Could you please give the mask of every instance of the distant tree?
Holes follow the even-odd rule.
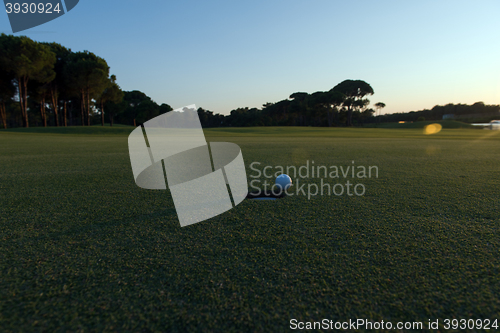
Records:
[[[173,108],[169,105],[165,103],[162,103],[159,108],[159,112],[160,114],[164,114],[165,113],[173,110]]]
[[[56,60],[55,55],[48,46],[36,42],[25,36],[17,37],[9,35],[1,34],[0,39],[0,67],[14,75],[14,81],[17,87],[23,122],[25,127],[29,127],[28,110],[28,84],[31,79],[37,79],[40,81],[45,73],[44,72],[47,68],[52,69]]]
[[[209,126],[210,122],[210,119],[213,114],[213,112],[211,112],[200,107],[199,107],[197,111],[202,127],[211,127]]]
[[[377,111],[379,114],[380,116],[380,113],[381,109],[385,108],[386,104],[382,102],[377,102],[374,106]]]
[[[337,91],[329,91],[327,92],[317,92],[310,95],[309,99],[311,104],[322,109],[326,110],[328,126],[331,127],[333,122],[333,112],[338,111],[338,107],[341,106],[345,99],[345,95]]]
[[[380,124],[380,119],[381,111],[386,105],[386,104],[382,102],[378,102],[374,104],[374,106],[378,114],[378,115],[377,119]]]
[[[262,110],[255,108],[251,108],[246,107],[242,108],[238,108],[231,111],[229,116],[227,116],[224,120],[222,116],[209,111],[210,127],[216,127],[221,126],[222,123],[225,122],[227,126],[238,127],[259,126],[263,126],[265,125],[262,119]]]
[[[219,114],[214,114],[214,112],[207,110],[204,109],[200,107],[197,111],[199,116],[200,121],[203,128],[212,127],[219,127],[223,124],[222,123],[224,116],[223,116]]]
[[[480,101],[481,102],[477,102],[472,105],[471,108],[473,112],[478,113],[483,112],[485,106],[484,102]]]
[[[329,91],[332,92],[336,91],[343,94],[345,98],[342,104],[347,110],[347,126],[352,126],[352,117],[353,111],[359,111],[366,106],[369,102],[369,100],[364,98],[365,96],[374,94],[372,87],[364,81],[360,80],[345,80],[334,87]]]
[[[118,119],[121,123],[132,124],[136,121],[136,124],[141,124],[152,118],[156,117],[160,114],[160,106],[144,93],[135,89],[134,91],[128,91],[124,92],[123,101],[119,105],[119,115]],[[161,110],[168,110],[168,105],[166,105]]]
[[[435,105],[431,110],[427,111],[423,111],[422,114],[423,117],[428,120],[440,120],[445,113],[446,115],[446,109],[451,109],[450,106],[447,107],[439,105]]]
[[[373,115],[375,112],[376,111],[371,108],[369,108],[360,113],[360,119],[361,123],[363,123],[370,118],[374,116]]]
[[[302,101],[306,99],[309,95],[308,93],[304,92],[295,92],[288,97],[291,99],[293,99],[297,101]],[[271,103],[266,103],[269,104],[273,104]]]
[[[271,109],[273,110],[278,122],[279,126],[290,125],[286,122],[288,122],[288,111],[291,105],[291,101],[287,99],[278,102],[272,105]]]
[[[308,106],[309,94],[305,92],[295,92],[288,97],[293,100],[290,104],[290,109],[291,113],[295,114],[296,120],[296,125],[303,125],[307,122],[308,112]]]

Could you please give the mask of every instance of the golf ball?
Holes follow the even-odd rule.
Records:
[[[284,174],[277,176],[275,183],[277,187],[283,190],[287,190],[292,184],[292,180],[288,175]]]

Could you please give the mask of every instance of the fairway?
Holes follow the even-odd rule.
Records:
[[[378,177],[326,179],[331,183],[363,183],[365,195],[297,195],[274,201],[245,201],[233,209],[211,219],[181,229],[169,191],[141,189],[134,184],[126,140],[133,127],[105,128],[92,127],[75,130],[61,128],[0,130],[0,331],[88,332],[116,331],[121,332],[247,332],[288,332],[291,319],[305,321],[362,319],[428,323],[429,319],[494,319],[500,318],[500,131],[469,129],[444,129],[435,135],[424,135],[422,129],[258,127],[204,129],[208,141],[231,141],[241,146],[249,184],[255,174],[250,165],[256,161],[261,166],[304,166],[306,162],[329,166],[378,166]],[[299,180],[305,185],[322,183],[320,177]]]

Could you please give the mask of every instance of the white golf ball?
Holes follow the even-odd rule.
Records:
[[[284,174],[281,175],[276,178],[276,179],[275,183],[277,187],[282,189],[283,190],[287,190],[292,184],[292,180],[288,175]]]

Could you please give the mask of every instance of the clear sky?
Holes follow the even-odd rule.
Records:
[[[176,108],[191,104],[224,114],[238,107],[260,107],[267,102],[277,102],[298,91],[311,93],[328,90],[345,79],[360,79],[370,83],[376,93],[370,97],[372,104],[381,101],[387,105],[383,113],[403,112],[432,107],[437,104],[482,102],[500,105],[500,0],[464,1],[340,1],[334,0],[232,1],[206,0],[202,1],[128,0],[81,0],[73,10],[59,18],[40,26],[15,34],[27,36],[37,41],[57,42],[75,51],[88,50],[106,59],[122,90],[142,90],[159,104],[166,103]],[[13,34],[5,11],[0,17],[0,32]]]

